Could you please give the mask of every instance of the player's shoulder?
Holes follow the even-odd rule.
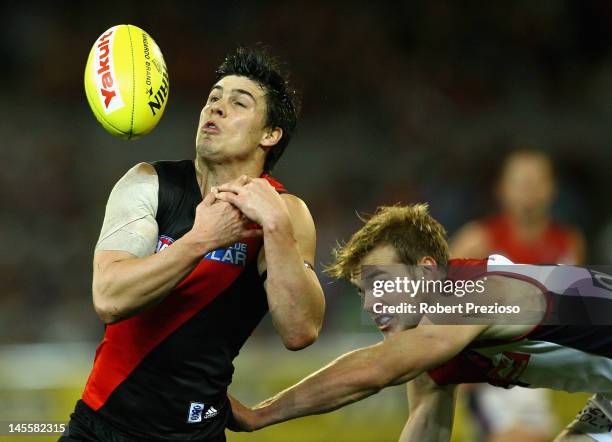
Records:
[[[293,194],[287,193],[282,193],[280,195],[288,209],[289,210],[297,211],[310,212],[306,204],[302,199],[297,196]]]
[[[133,166],[125,173],[121,179],[149,178],[157,176],[157,172],[155,168],[152,164],[145,162],[140,162]]]
[[[138,163],[129,170],[134,170],[137,174],[156,175],[157,173],[155,167],[150,163],[146,162],[142,162]]]
[[[130,168],[116,183],[113,189],[112,193],[117,194],[125,194],[134,195],[135,193],[140,194],[147,194],[156,195],[159,184],[158,180],[158,176],[154,167],[150,163],[142,162]]]
[[[300,198],[292,194],[284,193],[280,195],[290,215],[294,219],[299,218],[309,223],[313,223],[312,216],[305,202]]]

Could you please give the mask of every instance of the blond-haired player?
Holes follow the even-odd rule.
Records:
[[[513,325],[498,314],[461,315],[462,325],[433,325],[441,318],[428,315],[388,313],[389,307],[396,306],[398,293],[390,293],[390,298],[373,296],[373,281],[394,279],[393,268],[409,265],[414,280],[456,282],[462,279],[485,283],[487,302],[501,306],[516,306],[532,315],[533,324],[543,320],[550,310],[563,303],[581,302],[588,295],[602,299],[601,307],[611,309],[612,290],[600,282],[609,280],[578,267],[548,267],[514,265],[502,256],[494,255],[485,260],[448,260],[448,245],[443,227],[429,215],[425,205],[402,206],[382,207],[337,253],[336,261],[330,269],[333,275],[350,279],[364,295],[364,306],[386,338],[383,342],[347,353],[290,388],[250,409],[235,401],[232,405],[237,429],[252,430],[301,416],[328,412],[376,393],[384,387],[408,382],[410,414],[400,438],[404,441],[448,441],[452,430],[455,385],[464,382],[487,382],[505,387],[516,385],[595,393],[575,421],[558,437],[558,441],[612,441],[612,326]],[[423,299],[433,300],[432,294],[416,293]],[[377,302],[387,305],[387,313],[382,312]]]

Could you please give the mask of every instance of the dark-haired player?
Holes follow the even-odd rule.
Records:
[[[200,114],[197,131],[195,160],[165,161],[138,164],[117,182],[111,193],[94,259],[93,298],[96,311],[106,325],[105,336],[97,351],[92,372],[62,440],[178,440],[223,441],[226,424],[231,412],[227,394],[233,371],[232,360],[268,310],[286,348],[298,350],[312,343],[318,337],[324,310],[324,296],[312,266],[315,249],[315,227],[306,205],[268,175],[288,144],[297,122],[296,95],[266,52],[242,49],[227,57],[217,71],[217,79]],[[237,194],[233,204],[215,199],[216,187],[229,183]]]
[[[330,270],[334,276],[350,279],[364,295],[364,307],[386,338],[383,342],[347,353],[295,385],[250,410],[235,400],[232,405],[238,429],[251,430],[306,415],[328,412],[376,393],[387,386],[408,382],[410,415],[399,440],[417,442],[448,441],[451,434],[454,410],[454,391],[457,384],[468,382],[488,382],[499,387],[520,386],[595,393],[585,407],[557,440],[565,442],[612,442],[612,328],[609,324],[612,308],[611,276],[576,267],[516,265],[498,254],[482,260],[448,260],[448,245],[443,227],[429,215],[425,205],[383,207],[338,251],[336,261]],[[516,306],[526,314],[514,322],[490,310],[473,314],[466,311],[453,318],[453,325],[439,325],[440,316],[433,317],[429,314],[398,313],[388,308],[400,306],[407,294],[392,288],[383,298],[375,296],[376,281],[393,282],[395,269],[411,265],[412,281],[429,281],[465,287],[471,282],[473,287],[481,283],[486,291],[471,299],[480,299],[490,306]],[[419,302],[436,300],[443,308],[457,306],[450,301],[454,296],[443,296],[420,289],[414,292]],[[548,321],[540,325],[543,318],[569,311],[573,325],[555,325]],[[588,313],[602,316],[594,326],[573,315],[589,306],[597,306]]]

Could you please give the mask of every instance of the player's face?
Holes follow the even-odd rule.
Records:
[[[261,145],[267,131],[265,127],[267,107],[265,91],[260,85],[246,77],[232,75],[220,79],[213,87],[210,92],[205,105],[201,111],[196,139],[196,148],[199,155],[216,163],[231,162],[238,160],[248,160],[258,155],[266,156]]]
[[[400,261],[394,248],[390,244],[378,245],[365,255],[350,281],[358,288],[360,294],[363,298],[363,308],[372,318],[379,329],[386,337],[415,326],[419,322],[421,315],[405,313],[393,314],[380,312],[382,306],[398,306],[407,302],[413,304],[415,298],[411,298],[405,292],[393,291],[386,292],[381,296],[375,296],[373,288],[376,281],[393,281],[398,277],[409,276],[409,268]]]
[[[522,216],[544,215],[548,212],[554,196],[554,182],[550,163],[546,158],[539,155],[521,155],[510,160],[504,172],[500,185],[500,193],[501,201],[505,209],[512,213]]]

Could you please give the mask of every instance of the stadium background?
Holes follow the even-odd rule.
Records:
[[[469,2],[261,2],[2,2],[0,36],[0,138],[2,157],[0,180],[2,251],[0,258],[0,421],[65,420],[81,391],[92,363],[94,349],[104,330],[90,303],[91,260],[109,190],[117,179],[136,162],[160,159],[192,158],[197,117],[212,82],[214,69],[237,44],[265,43],[287,63],[304,99],[298,134],[274,171],[277,178],[308,203],[318,228],[318,269],[330,260],[330,248],[360,226],[355,212],[371,212],[381,203],[429,201],[432,212],[452,233],[465,221],[494,211],[491,186],[500,160],[508,149],[522,145],[541,148],[553,154],[559,170],[560,190],[554,214],[586,231],[589,264],[610,264],[612,257],[612,207],[609,203],[612,106],[612,7],[607,1]],[[170,103],[158,128],[142,140],[124,143],[101,130],[87,106],[82,85],[83,68],[91,44],[102,31],[118,23],[133,23],[148,31],[162,48],[171,77]],[[344,283],[332,283],[321,273],[328,306],[321,340],[298,354],[285,351],[267,323],[258,330],[238,358],[233,393],[248,404],[264,399],[346,350],[379,340],[378,333],[360,319],[358,299]],[[337,412],[290,423],[250,435],[229,435],[229,441],[395,441],[407,414],[403,388],[395,388]],[[555,395],[555,407],[560,424],[574,416],[585,396]],[[470,426],[460,423],[453,438],[470,441]]]

